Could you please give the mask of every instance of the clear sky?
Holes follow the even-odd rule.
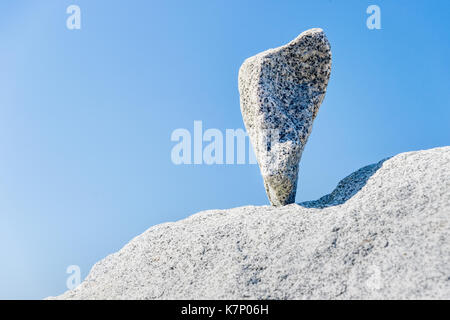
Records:
[[[185,128],[192,132],[194,120],[202,120],[204,128],[230,129],[243,128],[237,84],[238,70],[244,59],[264,50],[285,44],[307,28],[322,27],[332,46],[333,64],[329,87],[301,161],[297,201],[312,200],[332,191],[340,179],[363,166],[402,152],[450,145],[450,110],[449,69],[450,1],[372,0],[273,1],[213,0],[176,1],[4,0],[0,5],[0,298],[42,298],[66,291],[66,268],[70,265],[79,265],[83,279],[94,263],[119,249],[131,239],[155,224],[182,219],[201,210],[268,204],[257,165],[174,165],[171,160],[171,151],[175,144],[169,139],[176,128]],[[68,30],[66,9],[71,3],[81,7],[81,30]],[[367,6],[377,4],[381,10],[381,31],[366,28]]]

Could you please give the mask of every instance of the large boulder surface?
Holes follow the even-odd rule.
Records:
[[[403,153],[357,171],[341,181],[335,191],[319,200],[279,207],[265,206],[248,206],[225,210],[213,210],[201,212],[181,221],[154,226],[135,238],[119,251],[98,262],[80,286],[55,298],[62,299],[421,299],[429,298],[450,299],[450,146],[431,150]]]

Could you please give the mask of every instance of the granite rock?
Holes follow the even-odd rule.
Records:
[[[272,205],[281,206],[295,202],[299,162],[312,129],[312,125],[325,94],[331,70],[331,53],[329,43],[322,29],[311,29],[300,34],[297,38],[285,45],[278,48],[265,51],[245,60],[239,71],[239,86],[241,111],[246,128],[255,151],[268,197]]]
[[[280,207],[266,206],[248,206],[225,210],[213,210],[201,212],[181,221],[154,226],[135,238],[119,251],[98,262],[80,286],[53,299],[450,299],[450,146],[422,151],[404,153],[363,168],[345,178],[331,194],[314,201]]]

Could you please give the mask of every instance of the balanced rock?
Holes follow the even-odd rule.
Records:
[[[299,164],[304,147],[312,130],[312,125],[325,94],[331,70],[331,52],[329,43],[322,29],[311,29],[302,33],[294,40],[287,44],[278,48],[265,51],[245,60],[239,71],[239,86],[241,111],[246,128],[254,148],[269,200],[272,205],[279,206],[293,203],[295,199]]]

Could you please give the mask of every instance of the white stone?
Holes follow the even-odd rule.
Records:
[[[241,67],[239,73],[239,87],[242,116],[256,155],[264,181],[266,192],[271,203],[277,207],[295,202],[299,162],[304,148],[312,129],[312,125],[325,94],[331,70],[331,51],[329,43],[322,29],[311,29],[304,32],[291,42],[281,47],[265,51],[246,60]]]
[[[450,299],[450,146],[423,151],[403,153],[357,171],[343,180],[332,194],[315,201],[281,207],[264,206],[260,207],[250,206],[224,210],[213,210],[201,212],[181,221],[154,226],[135,238],[122,249],[97,263],[80,286],[57,297],[57,299]]]

